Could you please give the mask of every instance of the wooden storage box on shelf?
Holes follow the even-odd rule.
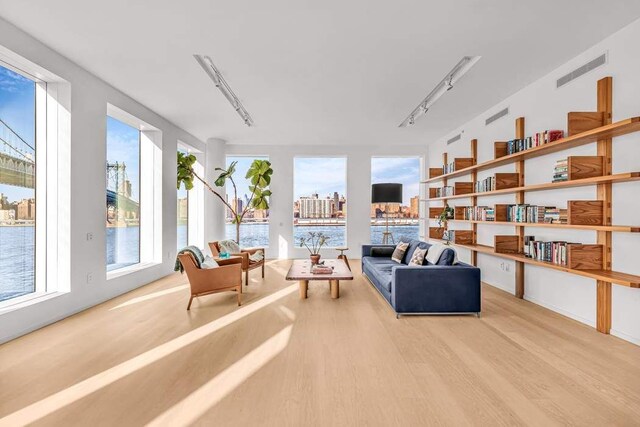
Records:
[[[429,168],[429,178],[435,178],[439,176],[443,175],[443,169],[441,168]]]
[[[497,173],[493,176],[495,176],[495,190],[499,190],[517,187],[521,184],[519,182],[518,173]]]
[[[453,184],[454,190],[454,195],[456,195],[469,194],[473,192],[474,188],[474,183],[468,182],[456,182]]]
[[[494,142],[494,159],[496,159],[507,156],[508,154],[508,143],[504,141],[498,141]]]
[[[467,158],[455,158],[453,162],[454,166],[454,171],[458,171],[475,165],[475,161],[473,157],[469,157]]]
[[[571,269],[580,270],[601,270],[603,265],[603,246],[596,244],[567,244],[567,267]]]
[[[569,156],[567,160],[568,181],[603,176],[604,174],[604,156]]]
[[[429,227],[429,238],[434,239],[441,239],[443,238],[444,228],[440,227]]]
[[[507,213],[508,213],[509,205],[507,204],[496,204],[494,207],[495,222],[507,222],[508,218]]]
[[[605,124],[604,119],[604,112],[568,112],[567,122],[568,136],[572,136],[578,134],[603,126]]]
[[[515,235],[494,235],[494,251],[497,253],[512,254],[516,254],[520,253],[519,240],[519,236]]]
[[[465,245],[466,244],[473,244],[473,231],[471,230],[455,230],[454,235],[453,243]]]
[[[464,212],[467,207],[468,206],[455,206],[454,209],[454,220],[464,220]]]
[[[604,225],[604,202],[601,200],[576,200],[576,201],[567,201],[567,214],[568,224],[573,225],[592,225],[597,226]]]
[[[440,207],[430,207],[429,210],[429,218],[431,219],[438,218],[445,208],[444,206]]]

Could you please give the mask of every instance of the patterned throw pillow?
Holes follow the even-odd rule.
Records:
[[[424,258],[426,254],[428,249],[416,248],[408,265],[422,266],[424,261]]]
[[[391,258],[394,262],[401,263],[405,253],[409,247],[409,243],[407,242],[399,242],[396,246]]]

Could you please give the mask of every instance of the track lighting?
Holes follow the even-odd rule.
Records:
[[[218,88],[243,120],[247,126],[251,126],[254,124],[250,115],[238,98],[231,89],[213,63],[210,57],[196,54],[195,53],[194,57],[198,63],[204,70]]]
[[[399,126],[399,127],[403,127],[414,124],[416,118],[426,113],[433,104],[445,93],[450,90],[459,79],[480,59],[480,56],[465,56],[455,66],[436,86]]]

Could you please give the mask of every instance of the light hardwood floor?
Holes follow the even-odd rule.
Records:
[[[190,312],[185,310],[189,296],[185,276],[173,275],[28,335],[0,346],[0,425],[47,425],[70,426],[187,425],[386,425],[636,425],[640,423],[640,348],[485,285],[483,289],[483,314],[480,319],[471,316],[395,318],[393,312],[360,273],[357,261],[353,261],[355,280],[343,284],[340,299],[331,300],[327,282],[310,282],[309,299],[300,301],[296,283],[284,281],[289,261],[269,261],[264,282],[255,271],[239,308],[233,292],[198,298]]]

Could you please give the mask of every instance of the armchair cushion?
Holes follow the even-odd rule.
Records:
[[[232,254],[236,254],[241,252],[240,246],[234,241],[229,239],[227,240],[222,240],[218,242],[218,246],[219,246],[221,252],[226,252]]]
[[[216,260],[209,256],[206,256],[204,261],[201,264],[201,268],[204,269],[210,269],[219,267],[219,265],[216,261]]]

